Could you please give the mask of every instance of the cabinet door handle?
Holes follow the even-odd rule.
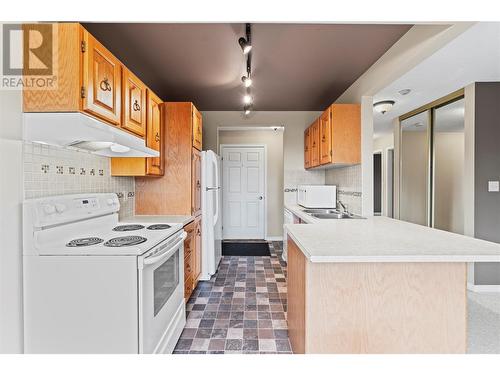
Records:
[[[136,99],[133,104],[133,110],[136,111],[140,111],[141,107]]]
[[[103,91],[111,91],[112,89],[112,88],[109,82],[107,77],[105,77],[100,83],[100,89]]]
[[[196,235],[198,236],[201,235],[201,232],[199,228],[198,227]]]
[[[155,137],[155,141],[158,142],[160,142],[160,138],[159,133],[156,133]]]
[[[201,186],[201,184],[199,180],[198,180],[196,184],[197,188],[200,188]]]

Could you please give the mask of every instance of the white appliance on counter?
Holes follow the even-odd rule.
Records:
[[[220,158],[215,152],[209,150],[201,152],[201,183],[202,195],[201,199],[202,217],[202,268],[200,278],[202,280],[209,280],[216,272],[222,256],[222,221],[221,182],[220,169],[221,165]]]
[[[23,206],[24,330],[24,353],[172,353],[185,324],[183,245],[186,236],[181,224],[160,223],[156,224],[127,223],[120,225],[118,220],[119,202],[116,194],[97,193],[56,196],[25,201]]]
[[[298,185],[298,193],[297,200],[298,204],[306,208],[336,208],[336,185]]]

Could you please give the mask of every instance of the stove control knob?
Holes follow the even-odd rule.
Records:
[[[108,206],[112,206],[114,202],[114,200],[110,198],[106,200],[108,201],[107,202]]]
[[[51,214],[55,213],[55,206],[54,206],[50,204],[46,204],[43,208],[43,209],[45,213],[50,215]]]
[[[64,204],[57,204],[56,203],[55,208],[58,213],[61,213],[65,211],[66,207]]]

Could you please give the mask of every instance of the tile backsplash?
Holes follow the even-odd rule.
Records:
[[[337,198],[344,203],[349,211],[358,214],[362,214],[362,202],[361,193],[362,189],[361,174],[361,164],[353,166],[345,167],[326,170],[325,178],[326,184],[337,185]]]
[[[291,170],[284,170],[284,204],[297,204],[297,189],[298,185],[305,184],[325,184],[325,174],[324,170],[309,170],[309,171],[297,169]]]
[[[35,143],[25,142],[23,147],[24,169],[24,199],[36,198],[54,195],[85,193],[103,193],[112,192],[117,193],[121,204],[120,217],[126,217],[134,214],[135,185],[133,177],[111,177],[109,158],[92,154],[86,151],[67,148],[63,148]]]

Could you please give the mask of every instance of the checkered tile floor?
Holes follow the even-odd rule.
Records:
[[[217,354],[240,353],[268,354],[275,353],[291,353],[286,320],[287,303],[286,284],[286,263],[281,260],[282,242],[270,242],[271,257],[261,256],[257,257],[227,256],[222,258],[217,274],[209,281],[200,281],[187,304],[187,322],[173,354]]]

